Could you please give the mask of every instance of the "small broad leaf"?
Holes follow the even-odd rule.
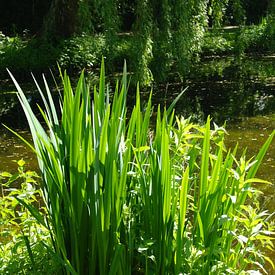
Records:
[[[142,246],[138,248],[138,252],[141,253],[148,250],[149,248],[150,247]]]
[[[12,175],[10,173],[6,172],[2,172],[0,175],[2,177],[6,177],[10,178]]]
[[[22,159],[17,162],[17,163],[19,166],[20,167],[24,166],[25,165],[25,161]]]
[[[252,233],[252,234],[256,234],[259,233],[259,232],[261,229],[263,225],[264,224],[261,223],[257,224],[254,228],[253,226]]]

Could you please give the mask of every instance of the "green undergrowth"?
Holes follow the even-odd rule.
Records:
[[[68,72],[78,74],[84,68],[88,71],[94,71],[95,68],[100,68],[101,58],[107,55],[106,39],[104,35],[92,35],[84,34],[73,37],[69,39],[59,41],[54,43],[40,38],[9,37],[4,35],[0,31],[0,77],[4,78],[7,74],[5,69],[8,68],[16,74],[19,78],[23,78],[31,71],[34,73],[48,72],[51,68],[55,73],[57,64],[62,68],[66,68]],[[133,50],[134,40],[132,35],[118,35],[113,48],[115,51],[108,55],[108,60],[113,64],[108,67],[108,72],[114,73],[123,68],[123,63],[125,59],[130,60],[134,53]]]
[[[41,198],[41,190],[37,187],[40,180],[36,172],[30,171],[25,169],[25,162],[22,160],[17,161],[18,169],[17,173],[1,172],[0,175],[0,238],[0,274],[37,274],[38,272],[42,274],[54,274],[58,269],[58,264],[52,255],[45,246],[44,244],[50,245],[50,236],[49,231],[39,225],[35,219],[24,205],[20,204],[19,201],[21,199],[35,206],[42,216],[45,211]]]
[[[39,38],[10,37],[3,35],[0,31],[0,75],[2,78],[6,76],[6,68],[8,68],[14,72],[18,77],[23,78],[31,71],[34,73],[47,72],[51,69],[55,71],[57,62],[62,68],[67,68],[70,72],[74,71],[79,72],[84,67],[88,70],[95,67],[99,67],[101,58],[104,53],[105,39],[102,35],[81,35],[66,40],[62,40],[55,43]]]
[[[229,55],[249,53],[257,53],[261,54],[266,52],[270,52],[274,51],[274,36],[272,32],[271,25],[268,19],[262,19],[261,23],[257,25],[241,26],[238,27],[236,26],[226,28],[216,29],[209,30],[205,35],[205,36],[202,48],[202,56],[215,55]]]
[[[55,64],[57,59],[59,50],[53,45],[42,40],[36,38],[30,39],[17,36],[13,37],[9,37],[4,35],[0,31],[0,74],[1,78],[7,77],[6,68],[10,68],[15,72],[18,77],[24,77],[28,71],[36,72],[40,72],[44,70],[47,70]]]
[[[64,40],[52,42],[47,41],[38,37],[29,38],[16,36],[12,37],[6,36],[0,32],[0,77],[6,77],[6,68],[10,69],[18,76],[24,78],[30,71],[37,73],[48,71],[50,68],[55,71],[57,62],[61,68],[65,68],[71,73],[78,74],[82,68],[92,71],[96,68],[100,68],[101,56],[107,56],[109,63],[107,68],[109,73],[117,73],[123,66],[124,59],[128,61],[129,71],[137,73],[140,60],[136,60],[136,49],[139,42],[137,37],[130,33],[117,34],[110,43],[112,43],[111,52],[108,46],[105,34],[83,34]],[[213,29],[206,32],[203,39],[202,51],[196,52],[196,55],[200,56],[238,55],[245,53],[266,53],[274,50],[274,37],[271,25],[268,19],[263,19],[259,25],[254,25],[232,28]],[[159,63],[148,61],[148,67],[150,73],[159,71]],[[171,56],[172,65],[177,60],[177,56]],[[158,75],[154,75],[151,79],[158,79]],[[148,57],[142,56],[146,59]],[[140,75],[141,78],[145,76]]]
[[[266,268],[274,266],[267,256],[267,252],[273,248],[274,227],[269,213],[261,209],[258,202],[259,190],[253,186],[258,183],[269,184],[255,177],[262,160],[274,136],[275,130],[263,145],[257,156],[248,160],[243,152],[239,153],[237,144],[232,150],[224,145],[225,128],[216,126],[209,117],[204,125],[194,124],[188,119],[175,115],[173,108],[180,94],[169,107],[162,109],[158,105],[155,120],[151,119],[153,109],[150,96],[144,109],[141,105],[138,86],[134,108],[127,110],[127,75],[125,66],[122,81],[118,81],[112,99],[105,79],[104,64],[102,63],[99,86],[88,87],[82,72],[75,90],[71,87],[69,76],[64,75],[59,107],[55,106],[45,79],[45,95],[38,86],[44,105],[40,107],[43,124],[37,119],[16,80],[11,76],[18,90],[18,95],[30,127],[34,145],[28,143],[37,155],[41,175],[40,192],[46,210],[40,210],[32,199],[11,195],[30,216],[33,222],[30,226],[40,236],[40,229],[46,237],[38,242],[30,238],[26,241],[25,257],[31,259],[31,271],[39,270],[41,264],[47,267],[53,258],[57,268],[53,274],[238,274],[256,274],[267,273]],[[41,263],[36,256],[38,243],[45,254],[45,261]],[[24,219],[17,223],[23,227]],[[17,243],[11,243],[11,249]]]

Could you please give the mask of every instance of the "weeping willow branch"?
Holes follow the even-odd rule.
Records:
[[[135,44],[133,56],[134,62],[133,64],[135,73],[136,73],[136,77],[140,82],[141,84],[146,85],[150,84],[153,79],[152,74],[149,68],[149,65],[152,59],[152,43],[153,45],[152,36],[152,7],[150,3],[152,1],[144,0],[138,0],[136,7],[136,21],[134,26],[135,40]]]

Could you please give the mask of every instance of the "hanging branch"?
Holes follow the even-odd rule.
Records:
[[[156,81],[163,81],[167,78],[167,74],[171,66],[172,57],[171,42],[172,35],[171,32],[171,8],[170,4],[168,0],[163,0],[159,1],[155,0],[156,1],[152,1],[153,5],[153,16],[154,20],[153,31],[153,42],[154,40],[153,49],[152,72]]]
[[[117,5],[118,5],[116,0],[104,0],[101,2],[102,6],[102,13],[104,29],[106,41],[105,55],[108,61],[108,68],[112,68],[113,66],[113,54],[115,51],[117,43],[117,34],[120,28],[120,24],[117,9]]]
[[[228,6],[229,0],[210,0],[208,13],[210,18],[212,22],[212,27],[217,28],[221,27],[222,21],[224,17],[226,9]]]
[[[152,57],[152,8],[150,4],[151,1],[147,0],[137,0],[136,10],[136,20],[134,26],[135,39],[136,39],[133,55],[134,65],[133,63],[135,74],[136,72],[136,77],[142,85],[149,85],[153,79],[152,74],[149,68],[149,65],[151,61]]]
[[[196,1],[186,0],[188,1],[175,0],[173,4],[173,23],[172,27],[174,32],[173,39],[173,53],[175,64],[180,76],[183,77],[186,75],[190,67],[193,58],[197,56],[201,49],[201,47],[208,20],[207,13],[207,7],[208,1],[200,0]]]

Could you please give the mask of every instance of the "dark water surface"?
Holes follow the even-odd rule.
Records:
[[[270,114],[275,112],[275,56],[262,56],[246,57],[240,61],[230,57],[210,58],[206,59],[198,65],[193,66],[187,81],[183,83],[173,83],[156,89],[155,97],[156,103],[169,103],[176,97],[180,90],[188,86],[187,90],[176,106],[178,112],[186,116],[192,115],[195,120],[205,121],[207,115],[211,115],[215,122],[222,123],[225,121],[234,121],[239,120],[243,117],[247,117]],[[162,91],[159,94],[158,90]]]
[[[199,64],[193,66],[186,81],[174,81],[170,84],[162,85],[153,88],[153,104],[168,104],[178,95],[180,91],[188,86],[188,89],[176,105],[176,113],[187,117],[191,115],[193,120],[200,122],[204,122],[209,114],[217,124],[222,124],[226,121],[229,134],[227,138],[228,145],[233,147],[237,141],[241,148],[248,148],[248,155],[255,155],[268,136],[275,127],[275,54],[263,56],[248,56],[240,60],[232,57],[212,57],[206,58]],[[26,138],[31,141],[26,120],[18,101],[13,84],[9,81],[0,81],[0,171],[17,169],[14,161],[23,158],[27,161],[30,169],[37,169],[37,163],[34,156],[26,145],[1,125],[3,123],[16,130]],[[273,143],[259,173],[260,177],[275,183],[275,174],[274,161],[275,151]],[[22,87],[34,109],[39,97],[31,78]],[[275,188],[269,186],[267,200],[275,195]],[[271,203],[270,211],[274,211],[275,205]],[[146,100],[148,93],[144,92],[143,96]],[[131,92],[129,101],[131,101],[131,96],[135,91]],[[40,84],[42,79],[38,77]]]

